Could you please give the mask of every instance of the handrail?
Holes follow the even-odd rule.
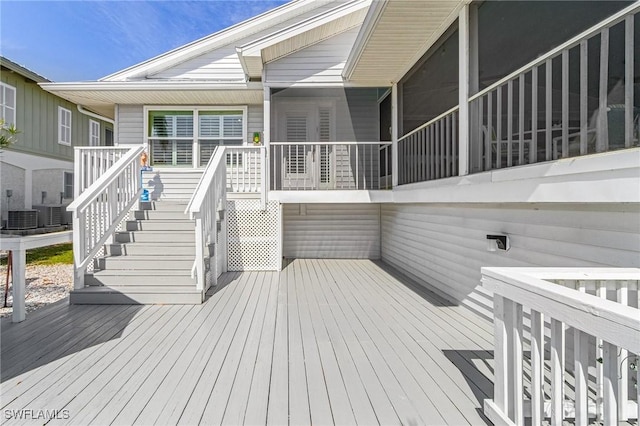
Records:
[[[583,40],[591,37],[604,28],[612,26],[622,21],[628,15],[640,9],[640,0],[636,2],[579,34],[569,40],[546,53],[511,73],[474,95],[470,97],[468,101],[471,102],[483,96],[528,70],[534,67],[542,64],[548,60],[559,54],[564,50],[569,49],[576,46]]]
[[[205,170],[200,177],[200,178],[185,209],[184,214],[190,214],[191,207],[195,198],[196,194],[199,193],[200,189],[203,184],[206,175],[206,171],[211,167],[211,163],[213,162],[219,147],[219,146],[214,148],[214,152],[209,159],[206,166],[205,165]]]
[[[565,418],[575,418],[575,424],[587,424],[588,418],[594,416],[606,425],[639,417],[639,407],[629,394],[631,360],[640,354],[640,312],[631,295],[637,293],[640,280],[640,268],[482,268],[482,286],[493,293],[494,315],[494,396],[484,402],[485,415],[495,424],[524,424],[524,418],[530,415],[532,424],[540,424],[545,417],[551,417],[551,424],[561,424]],[[573,384],[574,392],[566,394],[567,381]],[[524,355],[525,344],[530,346],[530,356]],[[570,353],[574,361],[571,365],[565,361]],[[529,314],[529,323],[524,327],[525,312]],[[545,382],[550,383],[550,394],[545,388]],[[635,380],[640,379],[640,374],[634,372]],[[595,364],[595,375],[589,371]]]
[[[84,288],[84,274],[88,265],[98,253],[102,247],[118,228],[138,198],[142,190],[140,186],[140,165],[138,158],[144,148],[140,146],[131,149],[75,199],[66,209],[73,212],[74,278],[74,285],[76,289]]]
[[[207,188],[212,183],[218,168],[223,162],[225,151],[224,147],[216,147],[214,153],[211,157],[204,171],[196,189],[193,194],[185,210],[185,213],[190,215],[190,218],[193,219],[199,216],[206,196],[206,192],[203,188]]]
[[[459,109],[459,105],[457,105],[446,111],[434,118],[415,129],[408,133],[398,138],[399,141],[408,137],[433,124],[445,117],[455,112]]]
[[[76,199],[65,208],[69,211],[73,211],[80,210],[88,204],[93,198],[97,197],[104,188],[111,183],[118,177],[118,173],[125,169],[132,159],[137,159],[144,150],[144,147],[140,146],[141,147],[131,148],[127,154],[119,159],[108,171],[99,178]]]
[[[390,145],[393,143],[389,141],[377,141],[379,142],[371,141],[362,142],[354,141],[334,141],[330,142],[312,141],[286,142],[275,142],[271,141],[269,145]]]

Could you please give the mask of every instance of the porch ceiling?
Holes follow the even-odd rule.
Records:
[[[354,83],[378,85],[397,82],[455,20],[461,7],[468,1],[464,0],[424,0],[419,1],[401,0],[382,0],[374,3],[369,11],[343,74],[346,79]]]
[[[46,90],[72,102],[86,107],[110,118],[114,118],[114,105],[119,104],[168,105],[235,105],[258,104],[263,100],[262,84],[241,83],[233,85],[228,84],[224,85],[205,83],[196,84],[126,83],[111,84],[99,82],[86,84],[82,83],[73,83],[67,84],[55,83],[43,84],[42,87]]]

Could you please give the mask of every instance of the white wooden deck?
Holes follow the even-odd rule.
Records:
[[[450,306],[431,294],[415,291],[384,266],[370,261],[324,260],[294,260],[281,273],[253,272],[226,274],[219,290],[200,306],[70,306],[63,302],[33,314],[23,323],[2,322],[2,352],[1,423],[20,423],[6,414],[21,414],[10,410],[63,410],[52,423],[105,424],[293,424],[486,424],[481,412],[482,400],[492,395],[492,325],[461,307]]]

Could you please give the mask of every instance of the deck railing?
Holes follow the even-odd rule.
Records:
[[[81,194],[84,190],[90,186],[132,148],[128,147],[75,147],[74,152],[74,162],[75,168],[74,181],[74,198]]]
[[[131,148],[107,169],[66,208],[73,213],[74,279],[74,284],[77,289],[84,287],[84,274],[87,267],[107,240],[111,237],[126,215],[137,200],[141,192],[140,179],[140,165],[139,156],[145,148],[141,147]],[[86,174],[90,174],[90,170],[84,169],[80,177],[84,180]]]
[[[539,424],[548,417],[553,425],[559,425],[568,418],[575,418],[575,425],[586,425],[593,416],[606,425],[617,425],[619,421],[639,418],[638,365],[640,350],[640,319],[638,283],[640,279],[640,269],[588,268],[482,268],[482,285],[494,293],[494,399],[485,401],[485,413],[494,424],[524,424],[524,418],[531,416],[531,424]],[[525,313],[529,313],[529,322],[523,325]]]
[[[497,81],[468,99],[469,121],[457,123],[455,107],[402,137],[398,141],[399,185],[455,176],[466,171],[454,169],[456,153],[469,159],[469,173],[479,172],[640,146],[640,108],[634,104],[635,54],[634,40],[638,31],[634,23],[635,16],[640,10],[640,2],[636,2]],[[468,132],[469,146],[462,147],[462,154],[456,132]],[[612,73],[618,68],[622,71],[619,77]]]
[[[398,184],[406,184],[454,176],[458,175],[458,105],[448,111],[419,127],[398,140],[398,164],[400,171],[398,177]]]
[[[260,146],[256,147],[248,146],[240,147],[225,147],[226,156],[227,182],[227,192],[234,193],[266,193],[263,189],[263,184],[267,182],[266,175],[266,151],[265,147]]]
[[[377,190],[390,188],[390,176],[391,142],[271,142],[270,153],[271,177],[271,190]]]
[[[209,161],[195,191],[184,212],[195,222],[195,234],[196,254],[192,274],[196,279],[196,285],[197,289],[204,292],[212,285],[216,284],[218,276],[226,270],[227,263],[226,224],[225,212],[226,208],[227,180],[227,149],[223,147],[217,147]]]

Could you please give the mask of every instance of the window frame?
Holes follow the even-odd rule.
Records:
[[[101,136],[101,129],[100,122],[90,119],[89,122],[89,146],[100,146]]]
[[[63,199],[73,199],[75,194],[74,192],[75,190],[75,185],[74,172],[72,171],[68,171],[64,170],[63,173],[62,179]],[[71,182],[69,185],[66,183],[67,175],[71,175]],[[70,189],[70,196],[68,196],[67,189]]]
[[[190,167],[195,168],[200,168],[205,167],[200,165],[200,140],[210,140],[213,138],[207,137],[200,137],[199,117],[200,112],[223,111],[242,111],[242,137],[237,139],[241,142],[238,146],[248,146],[248,105],[199,106],[173,105],[145,105],[143,108],[144,136],[143,141],[145,149],[150,153],[151,145],[151,141],[159,139],[174,140],[192,140],[192,163]],[[150,136],[151,132],[149,116],[152,111],[178,111],[191,112],[193,119],[193,135],[190,137],[170,137],[170,138]],[[175,165],[156,165],[159,167],[188,167],[188,165]]]
[[[58,144],[68,146],[72,146],[72,112],[68,109],[58,105]],[[63,139],[63,133],[67,133],[62,131],[66,129],[68,131],[68,140]],[[62,121],[65,115],[68,115],[69,121],[67,125]]]
[[[17,126],[17,89],[13,86],[4,82],[0,82],[0,90],[2,90],[2,99],[4,99],[4,103],[0,103],[0,118],[5,119],[5,124]],[[13,107],[11,107],[6,104],[7,95],[7,90],[12,91]],[[8,109],[12,110],[13,116],[13,121],[6,120],[5,113],[4,111]]]

